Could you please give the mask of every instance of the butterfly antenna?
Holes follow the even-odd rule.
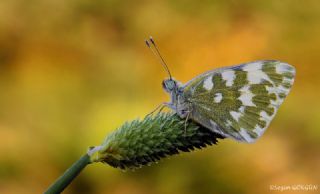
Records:
[[[146,45],[150,48],[154,55],[158,57],[159,58],[161,63],[167,72],[169,76],[170,80],[172,80],[172,77],[168,67],[166,63],[160,53],[159,50],[156,45],[155,42],[151,36],[150,35],[149,41],[147,40],[145,40]],[[151,45],[152,44],[154,48],[153,49]],[[151,41],[151,44],[150,43]]]

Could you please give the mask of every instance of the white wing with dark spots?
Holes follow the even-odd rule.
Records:
[[[185,100],[191,104],[191,111],[190,118],[215,132],[227,137],[231,137],[239,141],[249,142],[253,142],[261,136],[269,125],[283,101],[288,94],[293,84],[295,75],[295,68],[289,64],[273,60],[263,60],[215,70],[207,72],[196,77],[184,85],[183,95]]]

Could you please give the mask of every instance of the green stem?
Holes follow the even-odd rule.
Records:
[[[85,154],[68,169],[64,172],[64,174],[59,177],[44,193],[47,194],[58,194],[62,192],[72,181],[73,179],[77,177],[77,176],[90,162],[90,156],[87,154]]]
[[[134,120],[130,122],[127,122],[106,137],[102,144],[94,147],[90,147],[86,154],[77,161],[60,177],[49,187],[45,194],[54,194],[61,193],[86,166],[91,163],[101,162],[109,164],[110,166],[122,169],[133,169],[148,165],[161,159],[182,152],[188,152],[197,149],[201,149],[209,145],[216,144],[219,139],[223,139],[224,137],[205,128],[190,120],[181,119],[177,114],[171,113],[159,113],[152,116],[148,116],[141,120]]]

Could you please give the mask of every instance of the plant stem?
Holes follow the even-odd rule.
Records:
[[[45,194],[58,194],[62,192],[78,175],[89,163],[90,165],[90,156],[87,154],[85,154],[69,168],[64,172],[64,174],[59,177],[44,193]]]
[[[122,169],[135,169],[156,162],[161,159],[182,152],[188,152],[197,149],[201,149],[209,145],[217,144],[218,139],[223,139],[224,137],[205,128],[190,120],[181,119],[177,114],[171,113],[159,113],[153,116],[148,116],[141,120],[137,119],[130,122],[127,122],[121,126],[116,130],[107,136],[101,145],[90,147],[86,154],[84,155],[77,161],[60,177],[49,187],[45,194],[57,194],[62,192],[88,164],[100,162],[109,164],[110,166]]]

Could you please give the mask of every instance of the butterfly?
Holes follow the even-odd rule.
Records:
[[[276,114],[278,109],[288,94],[294,82],[295,74],[295,68],[287,63],[275,60],[261,60],[212,70],[199,75],[184,84],[178,81],[173,78],[152,37],[146,43],[150,49],[153,44],[152,51],[158,56],[170,77],[162,82],[163,89],[170,95],[171,101],[163,104],[177,113],[181,118],[190,119],[214,132],[226,137],[234,139],[241,142],[253,143],[263,134]]]

